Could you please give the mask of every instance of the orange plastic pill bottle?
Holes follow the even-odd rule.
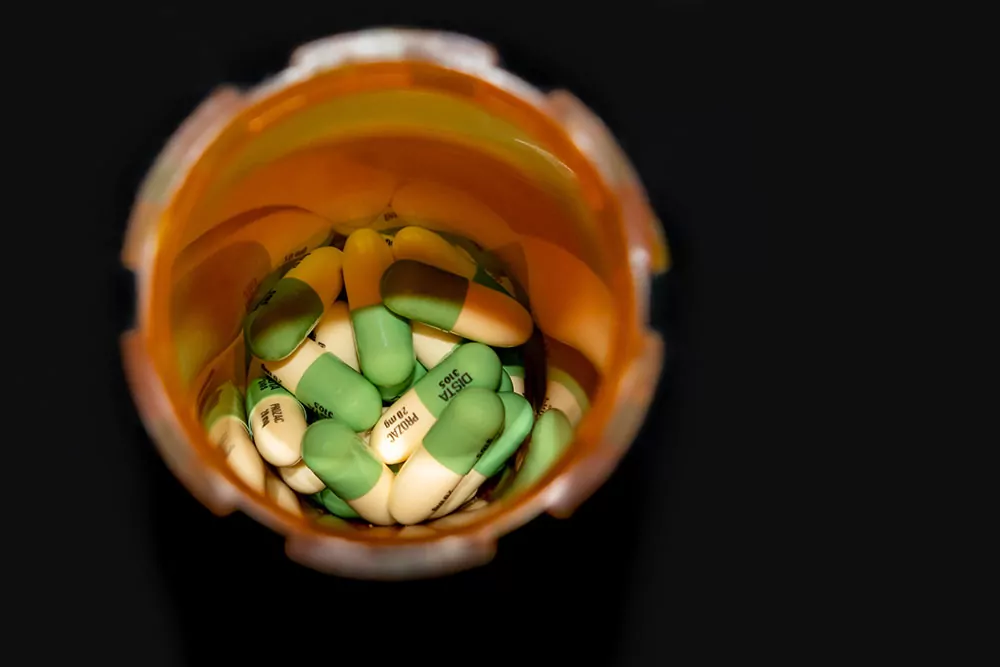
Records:
[[[606,127],[577,99],[562,89],[544,93],[500,67],[498,55],[488,44],[457,34],[414,30],[376,29],[326,38],[298,48],[284,71],[248,91],[223,86],[200,105],[170,139],[143,182],[133,207],[121,259],[136,281],[136,319],[121,341],[127,376],[143,422],[171,470],[200,501],[218,516],[240,510],[285,536],[289,558],[318,570],[348,577],[394,579],[431,576],[481,565],[494,555],[498,538],[544,512],[567,518],[610,474],[642,424],[662,368],[663,343],[648,321],[652,277],[669,268],[666,240],[632,168]],[[497,260],[529,302],[552,363],[584,376],[590,403],[565,454],[533,486],[501,497],[479,510],[426,526],[373,528],[291,512],[240,479],[208,439],[197,410],[208,391],[227,379],[242,383],[246,360],[239,328],[244,309],[266,276],[283,263],[358,227],[397,228],[402,221],[470,238]]]

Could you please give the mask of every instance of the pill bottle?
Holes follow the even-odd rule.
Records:
[[[375,29],[329,37],[297,48],[286,69],[251,89],[220,86],[185,120],[160,152],[136,195],[122,250],[122,262],[135,278],[135,320],[122,337],[123,359],[131,391],[145,427],[171,470],[199,501],[220,517],[238,510],[285,536],[288,557],[318,571],[355,578],[400,579],[433,576],[481,565],[494,556],[498,538],[543,513],[567,518],[611,473],[642,424],[662,368],[663,342],[649,324],[652,277],[669,269],[668,247],[636,174],[605,125],[574,96],[563,90],[543,92],[504,69],[492,46],[459,34],[407,29]],[[377,528],[295,512],[244,483],[209,442],[195,405],[212,385],[246,371],[239,321],[246,303],[273,268],[358,227],[389,228],[396,219],[467,237],[489,252],[522,289],[541,333],[589,364],[597,377],[589,405],[566,452],[531,486],[435,524]]]

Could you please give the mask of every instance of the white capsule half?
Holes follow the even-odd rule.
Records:
[[[217,420],[209,430],[208,435],[210,441],[217,445],[224,455],[226,461],[235,474],[251,488],[261,493],[265,492],[265,465],[251,439],[244,422],[237,417],[226,416]]]
[[[416,321],[411,321],[411,328],[413,339],[413,346],[416,358],[426,369],[430,370],[457,348],[464,340],[460,337],[455,335]]]
[[[290,513],[298,516],[302,516],[302,510],[298,498],[292,489],[274,475],[273,473],[267,472],[265,482],[267,496],[273,500],[281,507]]]
[[[248,419],[255,444],[261,456],[270,463],[280,467],[292,465],[301,459],[301,440],[307,426],[305,409],[291,393],[274,380],[264,375],[260,370],[261,364],[256,360],[251,365],[251,377],[248,381],[247,396],[247,407]]]
[[[311,333],[309,337],[327,351],[331,353],[357,372],[360,371],[353,329],[350,318],[350,313],[348,303],[341,301],[337,301],[326,308],[323,316]]]
[[[238,477],[257,492],[264,493],[265,467],[250,437],[246,422],[245,398],[232,381],[226,381],[205,396],[201,417],[208,439],[221,450],[227,463]]]
[[[278,468],[279,473],[286,484],[297,492],[308,495],[318,493],[327,487],[303,461],[300,461],[292,466]]]
[[[393,523],[391,515],[387,510],[387,499],[390,493],[395,477],[388,468],[384,468],[375,486],[368,492],[362,496],[348,501],[349,505],[364,519],[376,525],[389,525]]]
[[[488,479],[473,468],[462,478],[452,491],[451,495],[443,505],[431,514],[430,519],[435,519],[440,518],[452,513],[457,509],[463,506],[474,498],[479,486]]]

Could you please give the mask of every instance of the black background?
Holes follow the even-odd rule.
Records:
[[[755,115],[763,94],[756,86],[755,45],[747,16],[721,15],[705,3],[611,3],[558,15],[541,3],[501,4],[279,2],[269,5],[134,4],[113,10],[69,9],[36,23],[10,24],[7,30],[31,41],[10,68],[18,93],[7,101],[22,122],[8,139],[18,145],[15,229],[38,237],[9,239],[25,269],[51,267],[17,305],[27,322],[49,322],[42,346],[8,360],[26,366],[22,379],[48,399],[36,402],[40,455],[14,461],[25,490],[16,501],[15,552],[24,560],[16,616],[47,639],[33,644],[34,654],[106,659],[110,664],[187,665],[252,661],[272,653],[294,664],[333,664],[347,660],[519,661],[552,658],[575,663],[647,665],[730,650],[758,619],[759,555],[767,551],[747,476],[755,444],[766,438],[759,416],[766,400],[756,371],[761,277],[766,262],[765,203],[759,180],[764,149]],[[414,26],[462,31],[497,45],[507,67],[540,87],[568,87],[606,121],[634,162],[669,236],[676,265],[657,285],[656,320],[667,336],[668,366],[646,426],[614,476],[568,521],[544,517],[500,541],[498,558],[483,569],[431,581],[379,585],[322,576],[287,561],[280,538],[239,514],[220,520],[196,503],[165,469],[138,421],[120,369],[117,335],[128,323],[129,290],[116,266],[132,196],[150,162],[176,125],[220,82],[251,84],[283,67],[294,46],[323,35],[377,25]]]

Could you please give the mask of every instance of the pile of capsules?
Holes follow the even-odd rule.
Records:
[[[376,525],[415,524],[471,506],[481,485],[502,471],[528,436],[531,444],[519,464],[515,485],[524,487],[541,477],[569,443],[586,399],[578,393],[572,410],[555,408],[548,397],[537,413],[525,397],[525,369],[521,348],[531,337],[535,326],[528,310],[514,297],[510,280],[487,272],[462,247],[421,226],[404,226],[392,236],[369,229],[354,230],[339,247],[320,247],[291,263],[249,308],[242,330],[249,358],[246,395],[230,382],[218,388],[203,409],[202,421],[212,442],[220,447],[236,474],[290,511],[301,514],[296,491],[335,516]]]

